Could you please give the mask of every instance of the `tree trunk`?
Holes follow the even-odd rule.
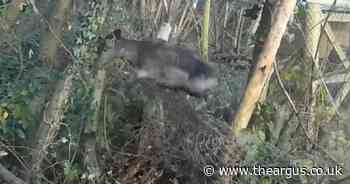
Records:
[[[288,21],[293,12],[297,0],[280,0],[276,5],[274,16],[274,21],[270,32],[265,43],[262,51],[258,58],[258,61],[254,72],[249,82],[243,99],[239,109],[234,120],[232,129],[236,136],[243,129],[247,127],[252,114],[257,103],[261,95],[264,86],[267,81],[269,73],[271,72],[274,60],[279,47],[283,35],[287,27]]]

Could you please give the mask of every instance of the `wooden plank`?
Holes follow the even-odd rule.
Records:
[[[328,23],[327,23],[325,27],[325,32],[329,41],[333,47],[336,52],[336,54],[339,60],[342,61],[345,68],[349,68],[350,64],[345,53],[342,48],[338,45],[336,41],[335,36],[333,33],[332,29]]]
[[[335,37],[329,24],[327,23],[325,27],[325,31],[328,38],[328,39],[333,46],[336,52],[337,57],[342,61],[344,66],[348,69],[350,64],[347,58],[345,53],[342,49],[336,42]],[[345,98],[348,94],[350,91],[350,82],[346,82],[340,90],[337,95],[335,99],[335,111],[339,111],[338,110]],[[333,5],[334,0],[308,0],[308,3],[317,3],[322,5],[331,6]],[[348,0],[338,0],[335,7],[348,8],[350,8],[350,1]],[[350,81],[350,71],[345,77],[345,81]]]
[[[316,3],[329,6],[333,6],[332,5],[334,1],[335,0],[308,0],[308,3]],[[348,0],[337,0],[336,7],[350,7],[350,1]]]
[[[339,108],[344,100],[345,100],[346,97],[350,91],[350,73],[348,73],[345,79],[347,81],[339,91],[335,99],[335,105],[336,109],[340,109]]]
[[[349,14],[341,13],[331,13],[331,14],[328,20],[330,22],[350,22],[350,12]],[[327,16],[327,14],[323,14],[323,18],[326,18]]]
[[[344,74],[337,74],[326,77],[327,76],[322,77],[324,78],[324,82],[327,84],[335,83],[339,83],[346,82],[346,79],[348,74],[342,73]],[[321,79],[317,79],[319,80],[314,81],[314,83],[319,85],[323,83],[322,82]]]
[[[342,61],[346,69],[348,69],[350,65],[345,53],[341,47],[336,43],[334,34],[329,24],[327,23],[325,27],[325,31],[327,36],[329,40],[333,46],[336,52],[337,57]],[[350,82],[346,82],[340,90],[335,98],[335,108],[338,109],[340,109],[339,108],[346,97],[350,91]],[[345,77],[345,81],[350,81],[350,73],[348,73]]]

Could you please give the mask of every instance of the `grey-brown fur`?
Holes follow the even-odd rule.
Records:
[[[182,89],[195,96],[202,96],[211,88],[217,84],[217,79],[213,77],[212,69],[206,64],[200,61],[200,57],[192,50],[168,45],[161,41],[140,41],[123,39],[119,30],[118,30],[112,35],[107,35],[107,39],[113,36],[114,40],[113,45],[103,51],[102,56],[102,62],[105,63],[112,61],[113,58],[118,57],[122,57],[128,60],[135,69],[138,78],[148,78],[153,79],[160,84],[171,88]]]

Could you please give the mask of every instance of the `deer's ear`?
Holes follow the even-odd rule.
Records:
[[[122,34],[120,29],[117,29],[115,30],[107,35],[106,34],[105,39],[111,40],[111,39],[115,38],[117,40],[121,40],[122,38]]]
[[[122,39],[122,33],[120,29],[117,29],[113,31],[113,33],[114,37],[118,40]]]

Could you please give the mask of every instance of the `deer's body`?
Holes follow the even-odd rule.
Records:
[[[122,57],[129,61],[135,69],[138,78],[149,78],[154,80],[160,84],[172,88],[180,88],[195,96],[200,96],[204,95],[206,91],[213,87],[217,84],[217,79],[213,77],[212,69],[206,64],[201,61],[199,56],[196,52],[189,49],[168,45],[164,42],[148,41],[141,41],[125,39],[121,38],[120,32],[114,34],[114,44],[102,54],[102,62],[106,63],[112,61],[113,58]]]

